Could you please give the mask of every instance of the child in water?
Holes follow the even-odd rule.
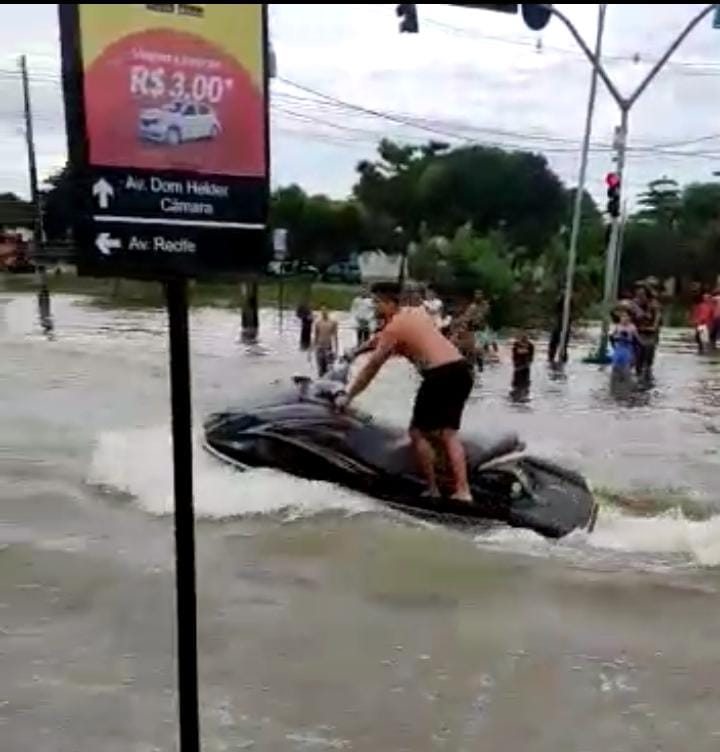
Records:
[[[614,373],[629,373],[635,363],[637,348],[639,343],[637,329],[631,318],[628,308],[623,308],[618,315],[618,320],[610,336],[612,347],[612,369]]]

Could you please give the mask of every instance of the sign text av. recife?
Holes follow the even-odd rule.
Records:
[[[200,276],[216,272],[260,270],[268,260],[265,236],[268,201],[268,117],[266,12],[264,4],[60,4],[65,102],[71,166],[76,179],[78,212],[75,225],[81,273],[137,277]]]

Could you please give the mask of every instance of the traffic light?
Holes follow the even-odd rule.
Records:
[[[418,33],[419,29],[417,10],[416,4],[398,4],[396,7],[396,14],[400,19],[400,24],[399,29],[401,33]]]
[[[617,218],[620,213],[620,178],[616,173],[612,172],[606,175],[607,195],[608,200],[607,205],[607,213],[613,218]]]
[[[548,23],[553,12],[549,9],[553,6],[548,6],[540,4],[522,4],[522,15],[527,27],[534,31],[541,31]]]
[[[497,4],[481,4],[451,3],[451,5],[477,9],[515,14],[520,10],[523,18],[527,27],[535,31],[541,31],[548,23],[552,14],[552,5],[546,4],[513,4],[509,3]]]

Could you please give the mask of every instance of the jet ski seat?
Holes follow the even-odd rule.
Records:
[[[373,428],[371,423],[366,430],[358,432],[350,440],[350,445],[355,452],[373,465],[388,468],[395,472],[405,472],[416,467],[416,463],[407,434],[404,430],[385,429],[385,441],[377,442],[377,435],[373,433]],[[466,451],[469,467],[477,467],[499,457],[523,450],[525,446],[516,433],[481,432],[463,440]]]
[[[511,453],[522,451],[526,446],[515,432],[484,432],[476,435],[464,442],[469,464],[475,466],[483,465],[492,460]]]

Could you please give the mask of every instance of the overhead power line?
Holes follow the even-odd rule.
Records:
[[[547,51],[555,52],[573,57],[586,63],[586,58],[578,49],[568,48],[552,45],[548,45],[538,40],[513,38],[489,34],[473,29],[464,28],[430,18],[423,18],[423,22],[454,35],[523,47],[539,52]],[[668,68],[688,74],[709,75],[720,75],[720,62],[713,61],[670,60],[667,64]],[[603,61],[608,62],[643,64],[655,64],[660,59],[653,56],[646,56],[638,51],[638,53],[621,55],[603,54]]]

